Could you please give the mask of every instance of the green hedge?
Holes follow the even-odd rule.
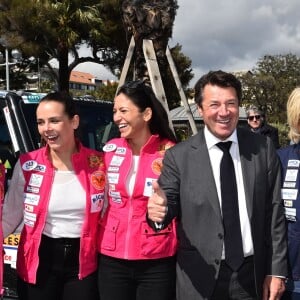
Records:
[[[286,146],[290,144],[290,141],[288,136],[289,128],[287,124],[285,123],[271,123],[269,124],[277,128],[278,128],[279,140],[281,147],[282,147]]]

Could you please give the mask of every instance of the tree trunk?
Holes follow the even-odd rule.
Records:
[[[69,92],[69,80],[70,72],[68,66],[68,48],[63,46],[61,47],[59,47],[58,54],[59,68],[58,72],[59,76],[58,81],[58,90],[61,91]]]

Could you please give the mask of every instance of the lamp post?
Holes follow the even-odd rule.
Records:
[[[5,63],[1,63],[0,66],[6,66],[6,90],[8,90],[10,89],[9,82],[9,66],[11,65],[15,65],[20,58],[21,58],[21,54],[18,50],[14,49],[11,52],[11,54],[12,58],[16,61],[12,62],[9,62],[9,53],[8,48],[5,47]],[[0,60],[3,60],[3,55],[0,51]]]
[[[37,85],[37,91],[40,92],[41,77],[40,70],[40,62],[39,57],[35,58],[36,57],[32,56],[28,58],[29,62],[29,63],[25,69],[25,70],[27,73],[26,77],[28,81],[26,83],[26,89],[28,85],[30,87],[28,88],[33,88],[32,85],[33,84]],[[37,72],[29,72],[30,70],[30,65],[32,64],[35,63],[37,67]]]

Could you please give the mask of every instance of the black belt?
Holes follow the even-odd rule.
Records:
[[[67,247],[79,247],[80,243],[80,238],[52,238],[45,235],[42,235],[42,241],[46,243],[46,244],[57,245],[61,245]]]

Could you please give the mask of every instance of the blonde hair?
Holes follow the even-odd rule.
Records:
[[[295,143],[298,143],[300,140],[300,87],[298,87],[293,90],[288,99],[287,104],[287,119],[290,129],[288,135],[291,140]]]

